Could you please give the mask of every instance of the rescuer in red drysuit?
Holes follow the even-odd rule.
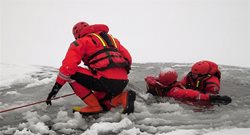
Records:
[[[55,84],[48,96],[47,100],[47,104],[51,104],[51,98],[56,96],[61,87],[67,82],[69,83],[76,95],[80,97],[84,101],[87,106],[79,108],[72,108],[84,114],[90,114],[97,113],[110,110],[112,106],[113,107],[120,105],[122,105],[124,109],[123,112],[128,114],[133,112],[134,110],[135,92],[130,90],[125,92],[124,89],[128,83],[128,75],[132,61],[131,55],[124,46],[122,46],[118,40],[108,33],[109,29],[107,25],[102,24],[98,24],[90,25],[85,22],[80,22],[75,24],[73,28],[73,34],[76,40],[70,44],[70,46],[60,68]],[[89,68],[85,68],[78,66],[82,61]]]
[[[147,93],[149,93],[155,96],[166,97],[171,97],[178,100],[187,101],[200,101],[217,102],[221,102],[226,103],[226,104],[231,102],[231,98],[227,96],[223,96],[205,93],[202,93],[198,91],[191,89],[186,89],[181,83],[177,81],[177,77],[178,77],[177,73],[174,69],[170,68],[164,70],[162,70],[159,75],[158,77],[151,76],[147,76],[145,79],[147,87]]]
[[[201,92],[204,93],[219,94],[220,86],[220,84],[221,72],[220,72],[217,64],[213,62],[205,60],[197,62],[191,67],[191,72],[188,73],[181,81],[182,84],[188,89],[193,89]]]

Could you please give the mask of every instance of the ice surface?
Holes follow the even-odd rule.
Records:
[[[232,96],[233,102],[226,106],[216,106],[209,108],[205,108],[187,105],[172,99],[164,98],[155,98],[151,95],[145,93],[145,86],[144,77],[150,74],[157,75],[161,69],[168,68],[174,68],[180,74],[186,73],[190,68],[190,64],[176,64],[166,63],[154,64],[150,64],[136,64],[132,67],[132,71],[129,76],[130,80],[128,88],[136,91],[137,95],[135,103],[135,112],[129,115],[120,114],[122,107],[112,108],[109,112],[101,114],[97,118],[91,117],[84,118],[78,113],[72,113],[72,106],[79,105],[85,106],[78,97],[73,96],[52,101],[52,106],[47,106],[45,103],[0,114],[0,135],[10,134],[19,135],[38,135],[47,134],[54,135],[58,134],[75,135],[115,134],[122,135],[149,135],[153,134],[160,135],[245,135],[250,133],[250,93],[249,89],[250,83],[250,69],[226,66],[221,66],[222,75],[221,88],[221,94]],[[0,106],[0,110],[2,110],[42,100],[47,97],[47,95],[53,85],[57,73],[56,69],[48,67],[30,66],[23,66],[1,65],[1,74],[4,73],[5,79],[1,78]],[[58,96],[70,93],[73,93],[69,85],[65,85],[58,94]],[[16,74],[14,78],[7,78]],[[3,66],[5,71],[2,71]]]
[[[46,72],[46,68],[42,68],[37,66],[26,65],[22,65],[4,64],[0,64],[0,76],[1,74],[0,81],[0,91],[6,89],[10,88],[14,85],[19,86],[33,87],[35,86],[47,84],[53,81],[54,81],[55,75],[48,74],[48,72]]]

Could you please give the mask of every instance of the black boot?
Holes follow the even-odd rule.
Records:
[[[129,114],[134,112],[134,102],[136,98],[136,93],[134,91],[130,90],[127,92],[126,100],[127,98],[126,103],[126,105],[123,112],[125,114]]]

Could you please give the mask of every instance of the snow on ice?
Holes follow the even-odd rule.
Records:
[[[0,91],[6,89],[11,88],[12,85],[22,86],[31,87],[48,84],[49,83],[51,83],[56,76],[46,72],[46,68],[42,68],[38,66],[21,65],[5,64],[0,64],[0,71],[1,75],[0,80]],[[51,70],[56,70],[54,69],[53,69]]]
[[[195,135],[199,134],[204,135],[245,135],[250,133],[250,93],[249,89],[250,83],[250,69],[228,66],[220,66],[222,73],[221,87],[222,86],[221,94],[232,96],[233,102],[226,106],[215,106],[211,108],[204,108],[192,106],[167,98],[156,98],[149,94],[145,94],[145,86],[144,77],[150,74],[157,75],[161,69],[168,68],[172,68],[176,69],[179,75],[187,73],[190,68],[190,64],[166,63],[149,63],[147,64],[133,64],[131,73],[129,74],[130,82],[128,88],[135,90],[138,94],[135,103],[135,112],[129,115],[121,114],[122,107],[112,108],[109,112],[100,114],[98,117],[91,116],[83,118],[79,113],[72,113],[72,107],[78,105],[84,105],[78,97],[74,96],[59,99],[52,102],[52,106],[47,106],[45,103],[0,114],[0,135],[41,135],[46,134],[55,135],[59,134],[74,135],[99,135],[106,134],[133,135],[149,135],[153,134],[160,135]],[[57,70],[51,67],[37,66],[22,66],[6,64],[0,64],[1,71],[0,98],[0,111],[6,109],[42,100],[46,98],[53,85],[57,74]],[[57,96],[73,93],[69,85],[65,85]]]

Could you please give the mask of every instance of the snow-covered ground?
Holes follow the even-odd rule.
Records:
[[[179,74],[179,80],[190,68],[191,64],[179,63],[145,63],[143,64],[134,64],[129,77],[130,82],[127,88],[135,90],[137,94],[137,98],[135,102],[135,113],[128,115],[121,114],[122,108],[120,107],[112,109],[110,112],[99,114],[99,117],[91,116],[84,118],[78,113],[72,113],[72,106],[80,105],[84,105],[79,98],[74,95],[56,100],[52,102],[52,106],[48,106],[44,103],[38,104],[33,106],[15,110],[8,112],[0,113],[0,135],[38,135],[49,134],[54,135],[58,134],[93,135],[111,134],[128,135],[149,135],[153,134],[162,135],[236,135],[245,135],[250,133],[250,70],[249,68],[244,68],[228,66],[220,66],[222,74],[221,88],[221,94],[231,96],[234,101],[228,105],[215,106],[207,108],[187,105],[171,99],[165,98],[155,98],[150,95],[145,93],[145,86],[144,77],[148,75],[157,75],[162,68],[169,67],[176,69]],[[57,68],[41,66],[27,66],[4,64],[0,64],[0,111],[26,104],[44,100],[51,89],[57,74]],[[58,94],[58,96],[64,95],[72,92],[70,86],[66,84]]]

